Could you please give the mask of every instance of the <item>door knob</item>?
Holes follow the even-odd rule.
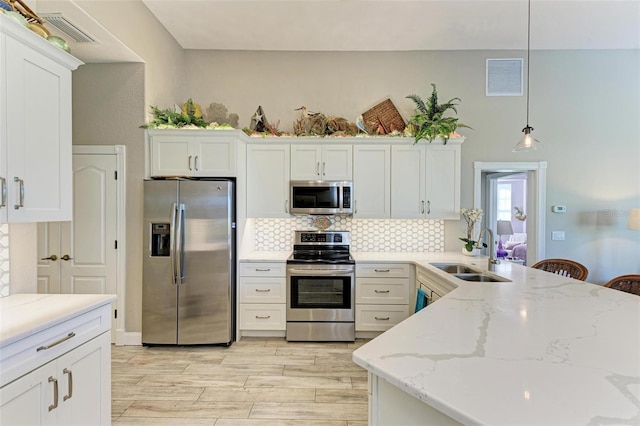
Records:
[[[62,256],[61,259],[67,261],[74,259],[72,258],[68,256],[70,255],[66,254]]]
[[[50,260],[55,261],[59,258],[54,254],[48,257],[42,258],[40,259],[42,260]]]

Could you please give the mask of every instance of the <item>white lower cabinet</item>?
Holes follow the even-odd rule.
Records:
[[[241,262],[239,274],[238,298],[239,302],[239,330],[241,336],[261,335],[270,334],[267,332],[279,332],[272,335],[282,335],[286,329],[286,266],[284,262],[273,262],[269,263],[255,262]]]
[[[411,280],[412,268],[410,264],[384,264],[356,264],[356,298],[355,302],[356,310],[356,331],[377,332],[385,331],[407,318],[410,313],[410,301],[414,293],[413,288],[410,284]]]
[[[425,292],[427,300],[426,301],[426,305],[433,303],[454,289],[456,287],[434,274],[430,273],[427,269],[418,266],[416,269],[416,291],[419,287]]]
[[[31,337],[3,348],[2,354],[6,364],[3,368],[2,386],[0,390],[0,425],[109,425],[111,420],[111,334],[108,326],[95,327],[101,322],[110,320],[110,306],[106,305],[99,316],[84,314],[78,321],[70,320],[68,329],[64,324],[53,329],[40,332]],[[92,330],[99,330],[100,334],[81,344],[75,343],[90,337]],[[41,358],[45,364],[37,364]]]

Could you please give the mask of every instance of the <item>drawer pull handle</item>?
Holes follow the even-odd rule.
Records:
[[[376,315],[375,319],[378,320],[383,321],[387,321],[391,318],[389,317],[377,317]]]
[[[65,401],[71,398],[73,393],[73,384],[72,371],[66,368],[62,370],[64,374],[68,374],[68,394],[63,397],[63,401]]]
[[[270,289],[255,289],[256,292],[269,292],[272,290]]]
[[[390,269],[375,269],[375,272],[390,272]]]
[[[266,316],[260,316],[256,315],[255,318],[258,319],[270,319],[271,316],[270,315]]]
[[[255,268],[255,271],[258,272],[268,272],[272,270],[269,268]]]
[[[375,293],[379,293],[386,294],[390,292],[390,290],[375,290]]]
[[[75,332],[71,332],[66,336],[45,346],[41,346],[37,348],[37,351],[46,350],[51,348],[59,344],[63,343],[63,342],[72,338],[76,336]]]
[[[58,407],[58,380],[51,376],[48,378],[48,382],[54,384],[54,394],[53,396],[54,400],[53,404],[48,407],[48,411],[52,411]]]

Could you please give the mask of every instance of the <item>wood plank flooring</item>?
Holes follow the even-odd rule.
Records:
[[[162,347],[112,346],[112,422],[118,426],[147,424],[162,425],[269,426],[275,425],[290,426],[300,425],[361,426],[367,425],[367,373],[350,359],[352,351],[367,341],[359,340],[354,343],[319,343],[287,342],[283,339],[246,338],[227,347],[214,346],[194,347]]]

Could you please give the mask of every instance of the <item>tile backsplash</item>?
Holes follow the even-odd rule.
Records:
[[[0,297],[7,297],[10,293],[9,261],[9,224],[0,224]]]
[[[444,252],[444,221],[440,220],[409,219],[405,220],[397,219],[356,219],[350,216],[328,216],[331,224],[328,230],[345,230],[351,232],[351,250],[357,252]],[[314,223],[316,216],[296,216],[291,218],[261,218],[255,219],[255,250],[273,251],[292,250],[294,230],[316,230]]]

